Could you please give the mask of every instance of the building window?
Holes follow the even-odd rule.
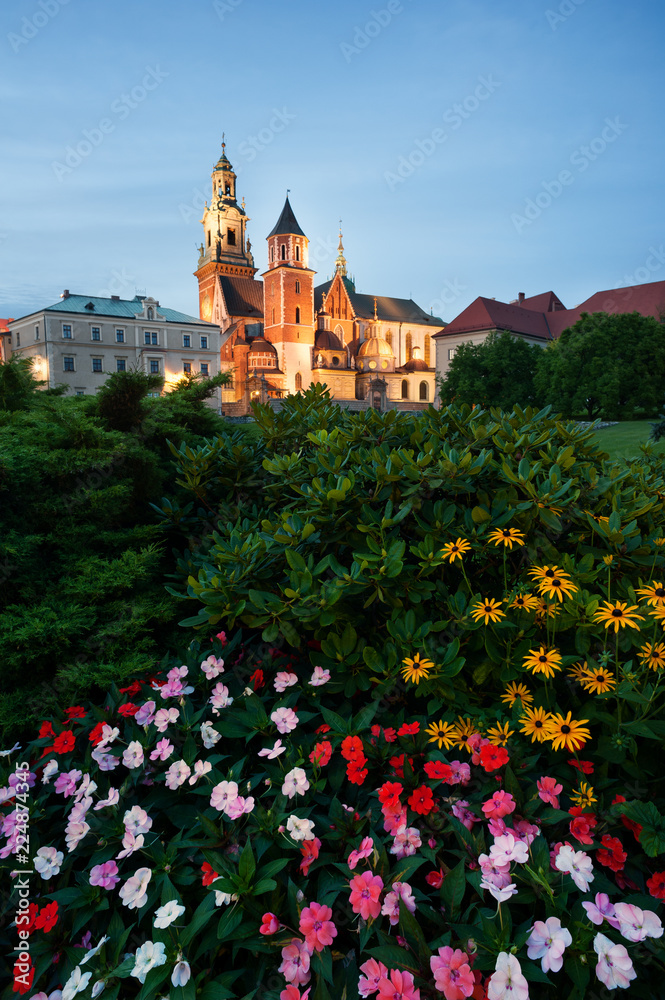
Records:
[[[83,396],[85,395],[85,391],[82,389],[76,389],[75,394],[78,397]]]
[[[274,255],[275,253],[274,249],[274,245],[271,249],[271,262],[274,262],[275,257]]]
[[[150,374],[160,374],[160,364],[159,360],[150,360]]]
[[[332,363],[334,366],[338,366],[339,364],[339,359],[337,356],[333,356],[332,359]]]
[[[122,358],[118,358],[116,361],[116,372],[122,372],[126,371],[126,359]]]
[[[273,306],[272,311],[272,325],[276,324],[275,323],[275,310]]]
[[[124,329],[116,329],[116,343],[125,343],[125,336]]]
[[[209,375],[209,363],[205,362],[201,362],[200,365],[200,370],[202,375],[207,376]]]
[[[452,360],[455,355],[456,351],[456,347],[454,347],[448,349],[448,360]]]
[[[388,344],[391,348],[392,350],[393,342],[393,334],[392,330],[388,330],[385,334],[385,338],[384,338]]]
[[[410,331],[406,335],[406,362],[408,363],[412,358],[412,335]]]
[[[301,312],[300,307],[296,307],[295,314],[295,322],[296,324],[300,324],[301,320]]]
[[[151,335],[151,343],[154,347],[158,345],[158,336],[157,332],[152,332]]]
[[[296,294],[299,294],[301,289],[300,288],[300,281],[296,280],[295,285],[295,290]]]
[[[71,372],[75,371],[74,357],[69,357],[65,356],[63,359],[63,370],[66,372]]]
[[[102,358],[92,358],[92,371],[100,374],[103,370],[102,363]]]
[[[302,388],[302,376],[300,372],[297,372],[295,378],[295,387],[297,391],[301,390]]]
[[[281,248],[281,259],[284,260],[286,259],[286,245],[282,243]]]
[[[147,317],[150,321],[154,318],[154,315],[152,307],[149,307],[147,311]]]
[[[200,342],[201,349],[208,349],[208,337],[206,336],[201,336],[201,344]]]
[[[228,228],[227,231],[227,241],[230,246],[236,246],[236,233],[234,229]]]
[[[63,324],[62,331],[63,338],[68,339],[72,339],[72,329],[71,325],[67,324]]]
[[[148,345],[150,344],[150,334],[148,331],[144,331],[144,343]]]
[[[91,341],[101,341],[101,329],[98,327],[91,327]]]
[[[191,335],[187,334],[183,334],[183,347],[187,347],[187,348],[191,347]]]
[[[300,261],[300,249],[299,245],[296,245],[295,252],[296,257],[296,261]]]
[[[408,380],[404,379],[401,385],[401,399],[409,399],[409,394],[408,390],[409,388],[408,384]]]
[[[430,363],[431,339],[429,335],[425,335],[424,342],[424,360],[428,367],[430,367]]]
[[[211,245],[211,231],[208,231],[207,234],[207,244],[209,248]]]
[[[16,344],[17,348],[20,347],[20,334],[21,333],[17,332],[16,337]]]
[[[421,381],[419,388],[419,397],[421,401],[428,401],[428,386],[426,381]]]
[[[36,325],[35,328],[35,340],[39,340],[39,325]]]
[[[191,374],[192,370],[191,362],[186,361],[184,362],[183,363],[183,372],[186,374]]]

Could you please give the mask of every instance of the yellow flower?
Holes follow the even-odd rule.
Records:
[[[583,680],[588,679],[590,673],[586,660],[582,663],[575,663],[568,668],[568,674],[581,684]]]
[[[524,684],[515,682],[510,682],[506,689],[506,693],[501,696],[501,701],[505,702],[511,709],[519,697],[524,707],[533,701],[533,697],[528,689]]]
[[[614,689],[616,683],[615,679],[609,670],[603,667],[596,668],[587,670],[584,676],[580,677],[580,682],[583,688],[588,691],[595,694],[605,693]]]
[[[548,616],[551,618],[556,617],[558,609],[556,604],[549,604],[542,598],[538,598],[538,607],[536,617],[536,624],[542,624]]]
[[[579,720],[572,720],[572,714],[570,710],[565,717],[559,713],[552,713],[545,727],[545,739],[551,741],[554,750],[565,748],[572,751],[579,750],[590,737],[590,731],[582,725],[590,720],[585,719]]]
[[[509,728],[510,722],[498,723],[495,726],[487,729],[486,733],[487,737],[492,744],[499,746],[505,746],[510,736],[515,732]]]
[[[468,741],[469,737],[480,734],[474,720],[469,717],[465,718],[459,716],[458,721],[454,724],[455,736],[454,745],[462,749],[469,750]]]
[[[456,542],[449,542],[444,545],[440,551],[440,555],[448,559],[451,564],[456,558],[461,561],[462,557],[467,551],[471,550],[471,544],[459,536]]]
[[[614,558],[615,557],[611,554],[603,557],[603,561],[608,567],[612,565]]]
[[[570,579],[561,575],[557,575],[537,582],[537,586],[541,595],[556,597],[562,602],[565,597],[571,596],[578,591],[578,587],[574,585]]]
[[[491,598],[482,598],[471,605],[471,615],[477,622],[484,618],[484,622],[486,625],[491,622],[498,622],[501,618],[505,617],[505,613],[500,606],[501,602]]]
[[[641,651],[638,655],[642,662],[651,669],[656,670],[662,669],[665,665],[665,643],[648,643],[641,647]]]
[[[636,593],[644,598],[648,605],[658,608],[665,608],[665,588],[661,582],[655,581],[645,587],[636,589]]]
[[[402,660],[405,666],[400,669],[405,681],[411,681],[417,685],[421,679],[427,679],[430,670],[434,667],[434,663],[425,657],[421,660],[420,655],[417,651],[412,659],[407,657]]]
[[[622,627],[629,626],[639,630],[640,626],[636,622],[645,620],[643,616],[633,614],[638,610],[638,606],[630,606],[625,602],[618,601],[613,604],[607,601],[604,602],[605,607],[598,610],[595,614],[593,620],[598,623],[605,622],[605,629],[614,626],[615,634]]]
[[[662,537],[653,539],[652,540],[655,545],[660,547],[661,546],[665,545],[665,537]]]
[[[511,527],[492,530],[488,536],[488,540],[493,542],[497,546],[502,544],[512,550],[513,544],[520,546],[525,545],[524,537],[524,533],[517,529]]]
[[[532,742],[543,742],[545,738],[546,727],[551,715],[543,707],[534,708],[526,707],[524,716],[518,720],[521,725],[520,733],[531,737]]]
[[[439,750],[443,745],[447,751],[455,742],[457,735],[456,727],[451,724],[440,719],[438,722],[430,724],[424,731],[429,734],[429,738],[428,742],[437,742]]]
[[[533,595],[528,593],[524,594],[520,593],[514,599],[509,606],[518,610],[531,611],[538,609],[539,602],[538,598]]]
[[[546,565],[542,567],[533,567],[528,571],[528,575],[537,581],[545,581],[558,576],[560,576],[564,573],[556,565],[550,566]]]
[[[561,669],[561,655],[557,649],[547,650],[544,646],[540,646],[538,650],[529,650],[529,655],[523,660],[523,665],[535,674],[542,673],[548,678],[554,676],[555,672]]]
[[[593,796],[594,789],[587,782],[582,782],[579,791],[570,794],[570,798],[578,806],[585,808],[591,808],[593,803],[597,802],[597,798]]]

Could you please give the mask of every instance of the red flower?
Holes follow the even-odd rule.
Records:
[[[204,887],[213,883],[219,876],[209,863],[205,862],[201,868],[202,873],[203,871],[202,884]]]
[[[606,834],[600,839],[604,849],[598,849],[596,856],[597,861],[615,872],[619,872],[623,870],[627,858],[627,854],[623,849],[621,841],[617,838]]]
[[[414,790],[408,800],[408,803],[412,810],[422,815],[428,815],[432,810],[434,806],[433,794],[431,789],[427,785],[423,785]]]
[[[347,776],[350,781],[355,784],[362,785],[367,777],[368,773],[364,766],[368,761],[362,753],[357,759],[350,761],[347,765]]]
[[[594,771],[594,766],[592,762],[588,761],[581,760],[569,759],[567,763],[571,766],[581,771],[586,775],[592,774]]]
[[[84,707],[79,705],[75,705],[77,706],[72,706],[64,710],[67,721],[71,721],[75,719],[81,719],[85,717],[86,711]]]
[[[442,869],[434,870],[428,873],[425,878],[426,882],[434,888],[439,889],[444,881],[445,876]]]
[[[428,777],[433,780],[438,780],[449,781],[453,774],[451,766],[441,761],[429,761],[424,764],[424,769]]]
[[[389,763],[393,769],[395,774],[402,779],[404,779],[404,772],[405,754],[401,754],[390,758]],[[408,759],[410,765],[413,766],[413,760],[410,756]]]
[[[118,713],[124,717],[132,717],[139,711],[139,707],[131,702],[127,702],[122,705],[118,707]]]
[[[364,757],[362,740],[357,736],[348,736],[342,741],[341,748],[341,754],[344,759],[350,762],[360,757]]]
[[[652,897],[659,899],[665,899],[665,871],[663,872],[656,872],[647,880],[646,884]]]
[[[12,991],[17,992],[22,995],[28,992],[31,988],[34,979],[35,971],[30,955],[23,953],[19,957],[15,963],[13,970],[14,980]]]
[[[382,806],[392,809],[398,809],[401,805],[399,797],[403,790],[403,786],[397,782],[385,782],[378,790],[378,796]]]
[[[53,737],[56,735],[53,729],[51,721],[43,721],[40,728],[38,738],[43,739]]]
[[[505,747],[488,744],[480,747],[480,763],[486,772],[490,772],[498,769],[508,762],[509,755]]]
[[[640,836],[643,828],[642,825],[630,819],[624,815],[622,815],[621,820],[625,828],[631,831],[637,842],[640,843]]]
[[[91,743],[95,746],[101,741],[104,727],[106,723],[100,720],[91,731],[88,738]]]
[[[592,812],[584,813],[581,807],[577,806],[568,810],[569,814],[573,815],[574,818],[569,825],[569,830],[572,836],[576,838],[582,844],[591,844],[593,841],[591,834],[597,823],[597,819]]]
[[[131,682],[129,686],[119,689],[119,693],[125,693],[130,695],[130,697],[134,696],[140,693],[141,689],[141,684],[136,680]]]
[[[327,724],[321,724],[315,731],[316,734],[324,734],[330,731],[331,727]]]
[[[261,668],[257,668],[251,676],[250,680],[253,684],[254,691],[258,690],[264,686],[265,682],[263,670]]]
[[[36,921],[39,911],[39,906],[34,903],[30,903],[27,911],[21,911],[16,918],[16,925],[17,929],[25,933],[29,936],[34,930],[36,925]]]
[[[263,913],[261,926],[259,929],[260,933],[264,935],[271,935],[277,932],[280,926],[277,916],[271,912]]]
[[[300,863],[300,871],[307,877],[309,868],[313,861],[317,859],[319,855],[321,845],[321,841],[317,836],[315,838],[303,841],[301,848],[303,859]]]
[[[56,737],[52,748],[56,753],[61,754],[67,753],[73,749],[75,745],[75,738],[71,730],[65,729]]]
[[[330,742],[326,740],[315,744],[314,750],[310,753],[309,758],[312,763],[320,767],[326,766],[330,761],[332,754],[332,746]]]
[[[420,725],[418,721],[408,724],[404,723],[397,731],[397,736],[414,735],[420,732]]]
[[[58,921],[58,905],[57,900],[49,903],[44,907],[41,910],[35,921],[35,927],[42,930],[46,933],[51,931]]]

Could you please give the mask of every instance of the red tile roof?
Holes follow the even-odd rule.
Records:
[[[535,311],[518,304],[509,304],[486,298],[479,297],[440,332],[432,336],[439,338],[475,331],[505,330],[544,340],[552,339],[545,315],[542,311]]]
[[[638,285],[599,291],[574,308],[548,315],[548,320],[553,336],[558,338],[564,329],[574,325],[583,313],[606,312],[612,314],[637,312],[645,316],[652,316],[658,319],[665,311],[665,281],[661,281]]]

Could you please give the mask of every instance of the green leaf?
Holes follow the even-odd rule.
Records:
[[[250,884],[256,869],[256,865],[250,839],[248,838],[246,845],[242,852],[239,862],[239,867],[238,872],[240,877],[246,885]]]
[[[458,908],[463,900],[466,884],[465,872],[466,864],[464,859],[450,870],[446,876],[441,887],[441,896],[445,904],[452,909]]]

